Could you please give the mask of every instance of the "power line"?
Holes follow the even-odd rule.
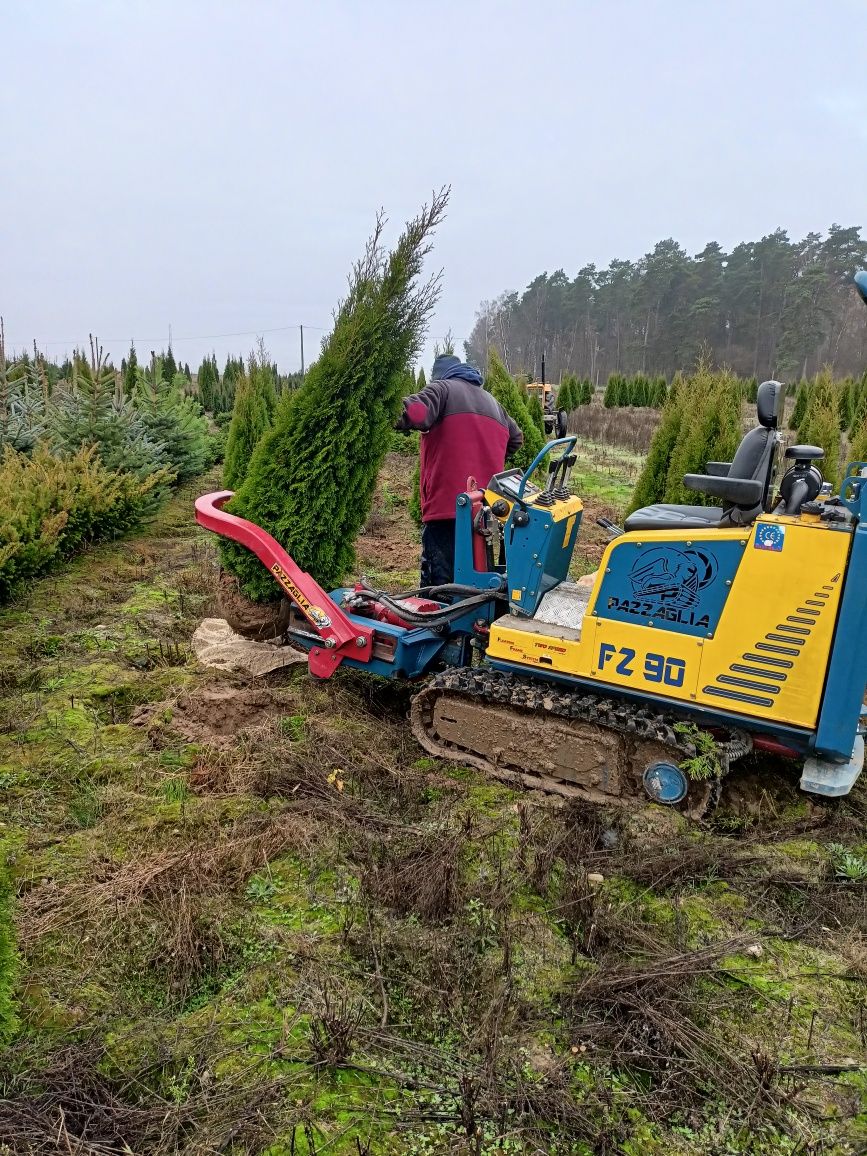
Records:
[[[170,338],[172,346],[177,343],[189,341],[206,341],[232,337],[255,336],[278,332],[308,329],[319,331],[325,331],[325,327],[311,325],[304,323],[283,326],[206,335],[175,337]],[[99,338],[99,344],[112,344],[132,342],[138,342],[142,344],[156,343],[165,340],[167,334],[163,333],[157,337],[147,337]],[[77,345],[81,338],[67,340],[57,339],[37,341],[37,346],[66,345]],[[15,346],[19,344],[6,337],[8,346]],[[29,346],[31,341],[23,343]]]

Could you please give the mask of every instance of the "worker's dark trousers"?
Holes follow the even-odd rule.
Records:
[[[454,582],[455,526],[455,518],[424,522],[422,532],[421,578],[421,587],[447,584]]]

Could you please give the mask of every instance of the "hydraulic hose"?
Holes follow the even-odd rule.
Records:
[[[465,597],[454,603],[436,610],[426,611],[415,610],[404,605],[400,599],[419,596],[415,592],[392,595],[361,585],[359,593],[385,606],[398,616],[411,625],[432,627],[447,624],[465,615],[475,609],[483,607],[493,600],[505,600],[505,595],[500,591],[480,591],[476,588],[455,586],[421,588],[422,591],[441,592],[463,590],[471,591],[470,596]]]

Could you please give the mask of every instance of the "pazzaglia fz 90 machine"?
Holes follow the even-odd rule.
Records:
[[[472,483],[457,499],[455,582],[449,586],[391,595],[360,583],[326,594],[265,531],[223,510],[232,493],[207,494],[196,502],[196,518],[206,528],[242,543],[259,557],[291,603],[285,640],[308,651],[311,674],[327,679],[341,664],[421,684],[412,702],[412,727],[421,745],[438,757],[476,766],[504,781],[564,795],[625,804],[650,799],[700,817],[717,797],[720,781],[732,763],[755,747],[799,761],[802,789],[825,797],[848,794],[863,768],[863,708],[867,666],[867,463],[850,463],[838,495],[825,492],[817,446],[791,446],[785,452],[786,471],[774,487],[784,389],[775,381],[758,387],[757,426],[746,434],[731,463],[708,463],[706,474],[686,476],[685,487],[718,500],[719,506],[651,506],[634,512],[609,543],[591,585],[570,583],[567,575],[581,524],[583,502],[569,490],[575,437],[550,441],[527,471],[505,470],[482,492]],[[541,486],[530,480],[547,460],[547,479]],[[867,273],[855,279],[867,304]],[[506,561],[493,562],[502,541]]]

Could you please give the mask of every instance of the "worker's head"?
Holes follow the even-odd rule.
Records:
[[[442,354],[435,358],[431,372],[431,380],[445,380],[452,375],[452,371],[461,365],[460,359],[455,354]]]

